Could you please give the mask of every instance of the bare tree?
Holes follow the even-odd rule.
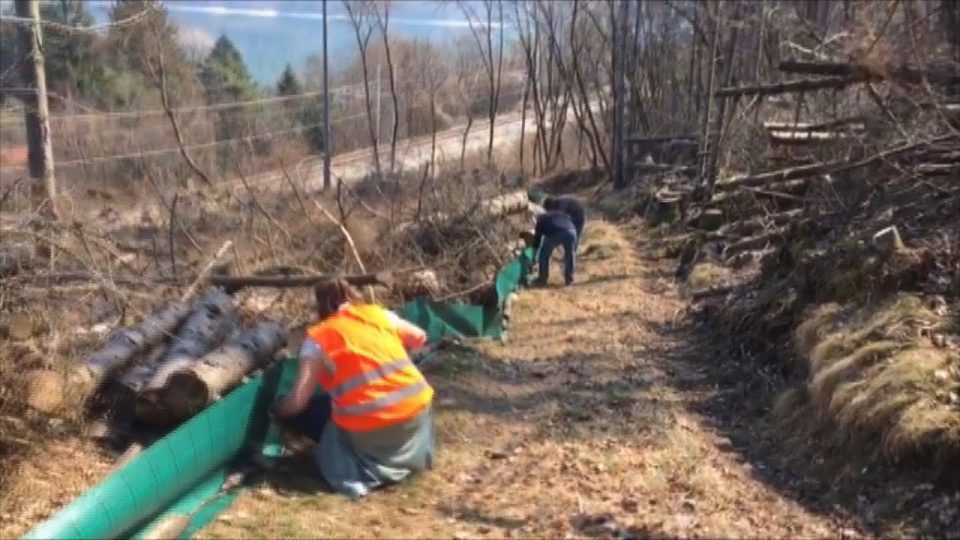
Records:
[[[487,153],[487,159],[488,165],[492,165],[493,155],[495,120],[498,107],[503,58],[503,5],[497,2],[499,17],[499,44],[496,62],[494,58],[493,31],[494,26],[493,17],[495,6],[495,0],[484,0],[483,4],[487,22],[482,22],[480,16],[476,13],[471,5],[461,1],[460,6],[469,24],[470,30],[479,50],[488,83],[488,96],[489,100],[488,111],[489,131]]]
[[[390,89],[393,107],[392,108],[393,117],[390,147],[390,162],[389,170],[391,174],[395,172],[396,152],[396,148],[398,136],[400,107],[399,105],[396,81],[396,72],[393,61],[388,33],[389,25],[389,16],[390,2],[386,1],[382,3],[382,16],[378,8],[373,6],[373,11],[377,21],[381,33],[388,70]]]
[[[30,175],[36,182],[31,190],[42,208],[46,209],[53,217],[60,218],[56,202],[57,190],[50,133],[44,57],[38,0],[15,0],[16,15],[24,19],[30,19],[29,23],[20,22],[17,27],[21,52],[26,58],[21,65],[21,75],[24,85],[28,90],[23,93],[23,105],[28,147],[28,158]]]
[[[378,178],[382,178],[382,167],[380,162],[378,132],[378,126],[374,126],[373,114],[370,96],[369,71],[367,57],[369,44],[374,28],[369,19],[369,5],[365,3],[358,3],[347,0],[343,1],[356,39],[360,56],[363,79],[364,101],[374,162],[375,171]]]

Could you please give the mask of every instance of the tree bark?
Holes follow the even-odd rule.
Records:
[[[173,333],[189,313],[189,304],[178,302],[170,304],[161,310],[149,316],[137,325],[121,329],[111,338],[105,347],[86,360],[81,369],[88,371],[80,380],[86,379],[89,386],[86,391],[94,390],[113,374],[133,362],[135,357],[147,351],[150,347],[162,342]]]
[[[382,273],[378,274],[366,274],[339,276],[333,275],[277,275],[239,276],[213,276],[209,279],[211,284],[225,287],[233,290],[245,287],[274,287],[279,288],[302,287],[312,287],[339,277],[344,279],[354,286],[383,285],[388,285],[392,283],[392,279],[389,273]]]
[[[186,368],[172,374],[161,392],[161,400],[164,410],[175,420],[181,420],[189,417],[198,412],[240,383],[244,376],[253,370],[268,364],[276,352],[286,344],[286,333],[279,323],[268,321],[260,324],[237,338],[230,341]]]
[[[228,335],[235,323],[236,307],[231,296],[219,288],[215,288],[202,298],[195,309],[180,328],[165,357],[161,360],[160,365],[146,387],[146,391],[162,388],[170,374],[187,366],[211,350]]]
[[[39,207],[45,208],[52,217],[59,219],[56,183],[54,173],[54,163],[50,131],[44,55],[39,9],[39,0],[16,0],[15,5],[16,15],[24,19],[31,19],[29,24],[21,22],[16,25],[22,53],[25,57],[21,67],[21,76],[25,87],[30,89],[22,95],[28,150],[28,159],[30,175],[34,181],[31,190]]]
[[[912,84],[921,84],[925,78],[933,83],[951,85],[960,83],[960,75],[953,66],[933,64],[919,67],[901,66],[893,69],[886,73],[859,64],[843,62],[815,62],[792,60],[784,60],[779,63],[778,70],[789,73],[843,77],[851,77],[861,81],[874,81],[889,78]]]
[[[379,125],[374,126],[373,113],[370,100],[369,71],[367,57],[367,46],[373,29],[368,29],[367,33],[363,36],[362,27],[363,23],[361,14],[357,14],[351,6],[351,2],[343,1],[344,5],[353,28],[359,51],[363,76],[364,101],[373,156],[375,169],[378,181],[382,180],[382,167],[380,162],[378,132]]]
[[[390,173],[394,174],[396,163],[396,147],[398,138],[399,118],[399,103],[396,85],[396,76],[388,36],[389,14],[389,4],[385,4],[383,17],[380,16],[379,9],[376,13],[381,30],[389,75],[389,80],[391,96],[393,107],[393,119],[390,148]],[[407,129],[409,130],[410,126],[408,121]]]
[[[721,88],[712,95],[716,98],[721,97],[744,96],[754,95],[765,96],[796,92],[803,92],[815,90],[844,88],[850,85],[865,82],[855,77],[822,77],[824,78],[803,79],[771,84]]]

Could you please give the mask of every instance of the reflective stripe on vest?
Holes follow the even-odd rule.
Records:
[[[409,367],[415,367],[413,363],[408,359],[402,359],[378,366],[369,371],[361,373],[343,382],[337,386],[327,391],[330,396],[334,398],[339,398],[351,391],[386,377],[391,374],[402,370]]]
[[[340,406],[335,403],[333,405],[333,410],[338,414],[352,416],[360,416],[396,404],[405,399],[415,396],[429,387],[425,380],[421,380],[419,383],[396,390],[389,394],[380,397],[372,401],[363,404],[347,406]]]
[[[318,380],[332,400],[332,421],[348,431],[366,431],[379,429],[414,418],[430,405],[433,397],[433,390],[413,363],[408,359],[399,334],[390,322],[383,308],[375,305],[347,305],[319,324],[308,329],[308,336],[322,348],[331,365],[323,368]]]

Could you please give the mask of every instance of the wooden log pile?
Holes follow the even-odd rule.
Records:
[[[766,168],[719,178],[709,175],[686,183],[691,190],[671,178],[649,188],[651,193],[648,217],[679,216],[691,230],[690,240],[680,257],[677,277],[688,275],[693,266],[704,261],[743,269],[750,261],[766,261],[772,255],[788,249],[796,238],[823,243],[835,229],[848,227],[849,214],[860,212],[884,225],[914,211],[904,202],[915,196],[924,216],[957,211],[960,189],[948,180],[960,175],[960,136],[956,132],[959,104],[942,102],[900,104],[894,97],[884,101],[871,89],[873,84],[887,80],[900,86],[923,85],[941,89],[960,83],[960,76],[954,66],[928,64],[911,66],[868,66],[845,62],[781,61],[779,71],[803,78],[719,89],[712,96],[722,101],[747,96],[763,97],[828,89],[840,90],[862,84],[875,95],[871,105],[835,118],[803,118],[797,107],[792,116],[766,120],[761,125],[777,163]],[[896,228],[886,227],[871,240],[889,250],[897,243]],[[693,299],[723,296],[737,288],[728,284],[692,292]],[[869,209],[850,207],[851,201],[862,201],[865,192],[872,192]],[[892,204],[892,218],[884,218],[878,209]],[[919,125],[927,128],[911,134],[905,130]]]
[[[213,286],[195,302],[177,301],[166,305],[137,324],[119,330],[110,337],[104,347],[81,363],[67,379],[65,391],[75,392],[79,389],[90,405],[97,404],[118,425],[128,425],[134,421],[157,427],[168,427],[192,416],[239,384],[252,372],[268,365],[287,340],[287,331],[277,321],[263,321],[245,330],[241,324],[234,298],[222,288]]]

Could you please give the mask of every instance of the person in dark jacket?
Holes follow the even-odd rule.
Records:
[[[549,274],[549,262],[555,248],[561,244],[564,249],[564,276],[566,285],[571,285],[574,279],[577,236],[575,225],[567,213],[557,210],[552,210],[543,213],[537,217],[534,233],[533,249],[539,249],[538,260],[538,277],[535,283],[539,286],[546,285]]]
[[[581,238],[585,222],[585,207],[579,200],[572,196],[547,196],[543,203],[544,210],[556,210],[566,213],[570,218],[574,226],[577,236],[577,246]]]

